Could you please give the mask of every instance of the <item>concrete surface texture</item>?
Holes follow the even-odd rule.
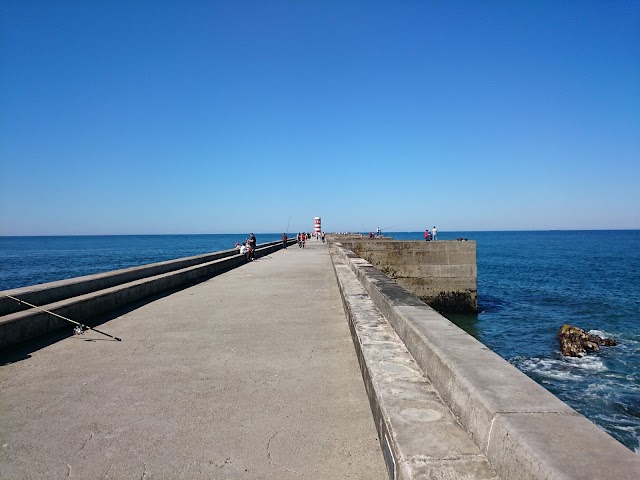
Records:
[[[54,331],[66,326],[68,322],[35,308],[31,308],[3,295],[8,295],[38,306],[56,314],[83,323],[92,321],[92,319],[146,298],[209,278],[245,264],[247,260],[234,249],[220,252],[136,267],[12,290],[0,293],[0,298],[6,302],[0,305],[0,352],[15,345]],[[258,258],[278,250],[282,247],[282,242],[272,242],[258,246],[256,253]],[[21,309],[7,313],[7,302],[18,305]]]
[[[97,327],[124,340],[120,343],[90,332],[41,345],[31,343],[3,358],[0,370],[0,478],[145,478],[336,479],[340,478],[381,479],[388,477],[326,245],[310,241],[304,250],[292,246],[217,277],[126,312]]]
[[[439,311],[452,311],[477,312],[477,276],[476,241],[438,241],[432,242],[358,239],[346,241],[336,238],[335,240],[375,266],[405,288]]]
[[[592,479],[609,478],[632,480],[640,479],[640,458],[628,449],[492,351],[419,300],[363,259],[348,250],[336,248],[339,258],[357,277],[368,297],[392,327],[447,406],[451,410],[502,479],[534,480],[547,479]]]
[[[386,459],[391,478],[402,480],[423,478],[438,479],[497,480],[497,476],[486,458],[441,398],[427,377],[413,358],[402,341],[380,312],[341,256],[332,253],[333,262],[366,385],[378,431],[387,452]]]

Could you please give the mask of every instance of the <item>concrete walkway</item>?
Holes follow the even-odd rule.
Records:
[[[311,240],[304,251],[292,246],[205,282],[157,300],[100,325],[99,329],[124,339],[117,343],[91,332],[61,340],[31,352],[30,357],[0,367],[0,478],[150,478],[331,479],[385,479],[387,474],[326,245]]]

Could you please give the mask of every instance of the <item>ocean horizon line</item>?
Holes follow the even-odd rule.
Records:
[[[56,234],[0,234],[0,238],[24,238],[35,237],[39,238],[54,237],[111,237],[134,236],[195,236],[218,235],[249,235],[245,232],[225,232],[223,233],[118,233]],[[460,229],[444,230],[439,228],[439,234],[448,233],[503,233],[516,232],[520,233],[533,232],[594,232],[621,231],[640,231],[640,228],[602,228],[596,229],[564,228],[532,229],[504,229],[470,230]],[[366,233],[361,230],[351,230],[329,231],[325,230],[325,233],[334,234],[353,233],[351,234]],[[410,230],[405,230],[383,231],[384,234],[421,232],[425,229],[414,229]],[[280,234],[283,232],[276,231],[272,232],[253,232],[257,235],[273,235]],[[294,231],[285,232],[286,234],[295,233]],[[311,228],[306,231],[314,230]],[[375,229],[369,231],[375,232]]]

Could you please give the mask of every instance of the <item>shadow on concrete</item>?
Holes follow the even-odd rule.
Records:
[[[55,343],[61,340],[72,337],[80,341],[102,341],[117,342],[117,340],[101,335],[96,332],[86,331],[82,334],[74,335],[75,324],[68,323],[68,325],[47,334],[8,348],[0,353],[0,367],[12,364],[30,358],[32,353]],[[110,312],[82,322],[85,325],[96,328],[105,323],[128,313],[148,304],[206,281],[214,277],[208,277],[156,294],[118,308]],[[112,334],[104,329],[99,329],[106,333]],[[128,339],[122,338],[123,343]]]

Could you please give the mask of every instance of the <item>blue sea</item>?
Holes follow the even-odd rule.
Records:
[[[126,268],[234,248],[236,242],[241,243],[248,239],[249,233],[233,234],[165,235],[61,236],[0,237],[0,291],[15,288]],[[283,234],[256,234],[257,244],[280,240]]]
[[[465,238],[477,241],[479,315],[451,315],[450,319],[634,451],[640,455],[640,231],[448,232],[438,232],[439,240]],[[74,236],[66,237],[0,237],[0,290],[30,285],[232,248],[248,237],[248,233],[212,235]],[[556,333],[565,322],[603,336],[614,338],[620,344],[582,358],[563,358],[559,352]],[[387,234],[398,240],[423,240],[422,232],[396,232]],[[281,233],[256,234],[259,243],[281,239]]]
[[[479,315],[447,315],[451,320],[631,449],[640,455],[640,230],[627,231],[466,232],[438,233],[438,240],[464,238],[477,241],[478,287]],[[619,346],[602,348],[599,353],[579,358],[566,358],[560,355],[556,333],[565,322],[596,334],[618,340]],[[389,235],[398,240],[408,239],[423,240],[423,232],[412,233],[398,232]]]

